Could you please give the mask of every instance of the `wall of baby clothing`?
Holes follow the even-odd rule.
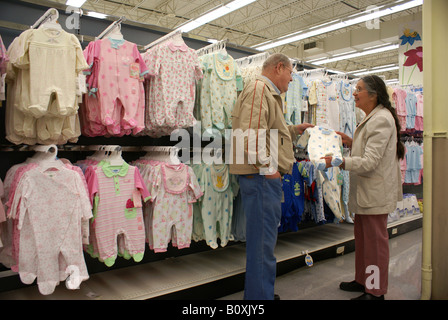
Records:
[[[69,289],[75,289],[93,273],[160,260],[168,257],[221,248],[245,241],[246,224],[237,176],[230,174],[228,164],[180,161],[179,152],[193,153],[191,149],[178,149],[169,136],[178,129],[189,129],[200,124],[202,135],[221,135],[232,126],[230,115],[239,93],[245,84],[260,75],[263,63],[269,55],[265,53],[242,52],[228,46],[227,41],[208,44],[185,40],[179,32],[169,33],[143,47],[135,41],[128,40],[119,20],[88,40],[81,41],[77,35],[65,31],[58,22],[58,14],[49,9],[44,15],[47,19],[22,32],[6,47],[0,39],[1,103],[0,114],[5,128],[0,139],[0,265],[16,273],[23,285],[36,283],[41,295],[51,295],[57,286],[77,272],[80,282],[69,281]],[[337,163],[347,151],[334,131],[342,131],[351,137],[362,116],[354,107],[353,90],[355,82],[344,75],[329,75],[325,69],[307,70],[298,62],[292,61],[295,68],[288,91],[284,96],[284,114],[286,122],[291,125],[307,122],[317,125],[294,142],[296,160],[291,174],[282,176],[282,217],[278,232],[297,232],[302,226],[352,222],[353,216],[347,209],[349,173],[336,167],[325,170],[319,157],[331,153]],[[421,178],[423,145],[416,138],[406,142],[407,155],[402,167],[404,184],[416,184]],[[422,99],[415,91],[415,99],[394,87],[394,105],[410,106],[402,116],[409,134],[419,131]]]

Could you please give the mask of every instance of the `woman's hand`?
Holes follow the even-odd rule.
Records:
[[[351,148],[353,139],[349,137],[349,136],[344,133],[337,131],[335,131],[336,133],[340,135],[342,139],[342,143],[346,145],[350,148]]]
[[[319,158],[321,159],[325,159],[326,167],[327,168],[332,167],[331,160],[332,162],[332,156],[327,156]]]
[[[333,166],[331,162],[332,162],[333,157],[331,156],[326,156],[319,158],[321,159],[325,159],[326,167],[327,168],[331,167]],[[343,162],[339,165],[339,169],[340,168],[345,170],[345,158],[343,158]]]

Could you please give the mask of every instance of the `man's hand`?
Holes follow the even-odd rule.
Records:
[[[281,175],[278,171],[274,171],[276,172],[270,175],[265,175],[266,179],[281,179]]]
[[[309,123],[301,123],[303,124],[296,125],[295,128],[296,134],[303,134],[303,133],[307,128],[311,128],[315,126],[314,125]]]

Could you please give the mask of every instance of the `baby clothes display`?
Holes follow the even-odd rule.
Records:
[[[234,200],[235,197],[238,193],[239,187],[235,176],[229,173],[228,165],[224,164],[197,164],[194,170],[196,174],[203,196],[199,200],[197,205],[193,213],[196,217],[194,219],[194,234],[193,239],[196,241],[205,240],[207,245],[214,249],[218,248],[218,238],[220,241],[220,246],[223,247],[227,245],[228,241],[234,240],[231,230]]]
[[[142,130],[142,112],[138,112],[142,105],[141,99],[143,95],[138,73],[141,65],[134,65],[139,58],[136,46],[123,40],[109,38],[90,42],[84,51],[84,55],[89,64],[90,68],[86,73],[88,92],[84,97],[81,109],[81,117],[83,134],[87,136],[105,136],[130,134],[132,129],[137,132]],[[122,116],[122,109],[126,110]]]
[[[120,136],[140,133],[144,128],[144,97],[143,78],[148,71],[143,59],[139,52],[136,44],[122,39],[109,38],[92,41],[84,51],[84,55],[89,66],[87,79],[88,95],[84,95],[82,110],[83,118],[83,134],[90,136],[102,135],[109,136]]]
[[[407,93],[406,96],[405,100],[406,106],[406,129],[414,129],[415,127],[415,123],[417,103],[417,98],[415,94],[413,93]]]
[[[340,125],[338,131],[342,132],[349,136],[349,137],[353,137],[354,131],[356,127],[356,116],[354,98],[352,85],[341,80],[338,85],[339,89],[338,99],[339,107]]]
[[[146,82],[148,96],[147,101],[145,131],[147,135],[157,137],[168,135],[174,130],[178,128],[186,128],[194,126],[196,122],[193,113],[196,91],[196,84],[202,77],[202,69],[196,51],[190,48],[182,41],[168,41],[149,49],[143,56],[145,62],[149,70],[149,77]]]
[[[6,73],[7,63],[9,60],[7,53],[7,51],[5,47],[2,39],[0,35],[0,100],[5,100],[5,96],[6,90],[5,86],[6,82],[5,83]],[[1,107],[1,102],[0,105]]]
[[[326,165],[325,160],[320,158],[326,156],[333,156],[332,163],[331,161],[332,166],[339,166],[342,162],[342,140],[340,135],[336,134],[333,130],[317,126],[315,127],[306,129],[297,141],[296,146],[302,149],[306,149],[309,155],[309,159],[315,164],[318,170],[325,170]]]
[[[391,102],[395,103],[397,113],[400,123],[402,133],[411,134],[423,131],[423,87],[419,86],[405,85],[407,86],[394,85],[392,86],[393,92]]]
[[[423,168],[423,151],[422,146],[414,142],[410,142],[406,141],[405,144],[406,153],[405,158],[401,166],[405,168],[404,175],[404,183],[417,184],[421,184],[421,171]]]
[[[417,101],[416,106],[415,127],[415,130],[418,131],[423,131],[424,126],[423,125],[423,113],[424,115],[423,103],[424,99],[423,98],[423,94],[417,93],[419,94],[416,94]]]
[[[113,266],[119,254],[129,257],[138,262],[143,259],[145,248],[145,233],[142,209],[142,201],[149,200],[149,193],[137,167],[130,165],[123,161],[120,165],[111,161],[103,160],[96,165],[92,165],[87,168],[85,174],[89,190],[90,199],[93,204],[93,216],[91,227],[89,246],[85,249],[92,257],[96,257],[108,266]]]
[[[37,159],[30,159],[27,163],[18,165],[8,171],[8,216],[14,220],[10,251],[13,270],[19,272],[20,278],[23,283],[30,284],[37,278],[38,289],[43,295],[51,294],[60,281],[66,280],[75,267],[78,278],[73,281],[67,281],[68,289],[77,289],[80,282],[89,278],[82,251],[82,244],[87,241],[88,230],[84,229],[88,220],[92,216],[90,204],[83,175],[72,166],[59,160],[47,161],[41,161]]]
[[[335,130],[339,130],[339,106],[337,100],[337,91],[336,82],[332,81],[327,82],[323,80],[316,80],[316,93],[317,97],[316,116],[316,126],[322,126],[329,129]]]
[[[285,102],[284,106],[286,110],[285,111],[285,120],[288,125],[297,125],[302,123],[302,119],[301,115],[302,111],[302,107],[304,103],[304,97],[306,97],[307,87],[302,77],[296,73],[292,73],[292,82],[289,83],[288,90],[285,95]]]
[[[48,28],[43,25],[38,29],[30,29],[25,31],[16,38],[8,48],[8,56],[10,60],[7,66],[8,97],[6,107],[6,137],[11,143],[18,144],[23,143],[32,145],[37,143],[46,144],[63,144],[67,142],[76,142],[81,133],[78,115],[78,104],[81,100],[77,90],[77,79],[79,74],[88,67],[83,55],[81,46],[76,36],[59,29]]]
[[[180,249],[189,248],[192,236],[193,218],[193,204],[203,195],[193,169],[182,163],[176,164],[172,164],[162,161],[146,160],[137,160],[136,163],[141,168],[143,180],[148,187],[151,201],[145,204],[144,215],[146,228],[147,226],[146,239],[150,248],[156,253],[167,251],[168,244],[171,242],[173,247]]]
[[[5,195],[3,183],[1,179],[0,180],[0,224],[5,221],[6,221],[6,216],[4,208],[4,202],[3,200]],[[0,247],[2,246],[1,241],[1,236],[0,239]],[[0,229],[0,233],[1,235],[1,231]]]
[[[300,162],[296,162],[293,167],[292,174],[285,174],[282,178],[282,183],[283,197],[281,205],[282,211],[281,221],[280,223],[279,232],[292,231],[297,231],[304,210],[305,196],[305,181],[299,169]]]
[[[406,117],[407,113],[406,106],[406,92],[405,90],[400,88],[396,88],[394,91],[393,98],[395,103],[397,115],[399,119],[401,128],[403,132],[406,128]]]
[[[213,130],[217,130],[223,134],[223,130],[231,128],[231,114],[237,98],[237,92],[242,90],[243,85],[242,81],[241,72],[238,66],[231,55],[224,51],[216,52],[200,56],[200,59],[203,72],[203,78],[201,82],[199,105],[195,106],[199,109],[200,118],[203,132],[206,130],[213,135]]]

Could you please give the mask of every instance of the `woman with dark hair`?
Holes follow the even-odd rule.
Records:
[[[344,291],[363,292],[363,294],[353,300],[372,300],[383,299],[388,287],[389,243],[387,228],[387,222],[388,214],[394,211],[398,202],[402,199],[401,175],[400,171],[399,160],[404,157],[405,151],[404,145],[400,140],[400,124],[396,113],[390,102],[385,83],[382,79],[374,75],[370,75],[358,80],[354,94],[356,107],[364,111],[366,115],[354,132],[353,139],[340,132],[343,143],[351,149],[351,155],[344,158],[340,168],[350,171],[349,211],[355,213],[354,231],[355,241],[355,280],[350,282],[341,282],[340,287]],[[331,157],[326,157],[327,168],[331,166]]]

